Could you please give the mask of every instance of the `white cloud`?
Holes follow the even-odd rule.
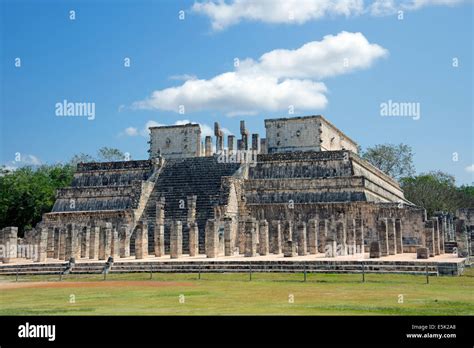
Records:
[[[468,166],[464,169],[468,172],[473,173],[474,173],[474,164],[472,164]]]
[[[37,157],[33,155],[29,154],[21,156],[21,160],[19,161],[14,161],[11,163],[19,163],[23,165],[27,165],[38,166],[42,164],[41,160]]]
[[[20,167],[27,166],[39,166],[43,164],[41,160],[36,156],[31,154],[20,154],[16,159],[9,162],[3,165],[4,169],[11,170],[11,171],[15,170]]]
[[[129,136],[135,136],[139,135],[138,129],[134,127],[129,127],[125,129],[125,134]]]
[[[369,43],[362,33],[352,33],[343,31],[337,35],[328,35],[324,37],[322,41],[314,41],[307,43],[299,48],[294,50],[280,49],[274,50],[261,56],[258,63],[248,60],[244,61],[240,70],[244,72],[251,72],[271,75],[280,78],[310,78],[321,79],[332,76],[344,74],[354,70],[366,68],[370,67],[374,61],[388,55],[388,51],[379,45]]]
[[[171,80],[183,80],[181,81],[193,80],[197,78],[195,75],[183,74],[181,75],[173,75],[168,78]]]
[[[210,18],[213,30],[221,30],[233,25],[237,24],[243,20],[258,21],[267,23],[302,24],[309,21],[340,16],[350,17],[368,13],[376,16],[389,15],[399,10],[417,10],[427,6],[438,5],[451,6],[464,2],[464,0],[377,0],[364,2],[364,0],[233,0],[229,1],[215,0],[196,1],[191,10],[197,13],[205,15]]]
[[[238,23],[243,19],[271,23],[294,23],[301,24],[311,20],[317,19],[328,16],[348,16],[360,14],[363,10],[363,0],[307,0],[303,1],[299,0],[236,0],[229,2],[209,0],[202,2],[195,2],[192,8],[192,11],[206,15],[211,19],[213,30],[220,30]]]
[[[463,0],[374,0],[367,8],[367,12],[375,16],[384,16],[391,15],[401,10],[404,11],[411,11],[418,10],[425,7],[432,6],[455,6],[465,1]]]
[[[145,109],[157,109],[177,112],[182,104],[187,112],[213,110],[224,113],[229,116],[254,114],[258,111],[283,111],[292,106],[297,110],[311,110],[325,108],[328,102],[326,96],[327,89],[324,83],[316,80],[327,77],[339,75],[370,67],[376,60],[388,55],[388,51],[379,45],[372,44],[360,33],[341,32],[337,35],[327,35],[320,41],[310,42],[294,50],[278,49],[263,54],[257,61],[246,59],[242,61],[236,71],[226,72],[207,80],[201,79],[187,80],[180,86],[154,91],[149,98],[134,103],[132,108]]]

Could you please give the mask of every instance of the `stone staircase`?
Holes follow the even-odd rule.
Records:
[[[63,263],[40,263],[17,265],[0,265],[0,275],[16,275],[14,274],[23,275],[36,275],[59,274],[63,272],[66,268],[69,263],[65,262]]]
[[[216,157],[195,157],[180,159],[167,159],[158,176],[144,212],[144,217],[148,223],[149,239],[149,251],[153,250],[153,240],[156,212],[156,203],[161,197],[165,197],[165,250],[169,252],[170,223],[174,220],[181,220],[183,224],[183,250],[187,253],[189,233],[185,227],[187,215],[187,196],[197,195],[196,210],[196,219],[199,229],[199,236],[200,250],[204,253],[204,230],[207,219],[214,218],[214,206],[227,201],[228,194],[222,186],[222,177],[233,176],[241,166],[237,163],[218,163]]]
[[[97,261],[99,262],[81,263],[76,263],[74,267],[72,269],[70,273],[73,274],[100,274],[103,272],[106,262],[104,261]]]
[[[301,273],[305,271],[309,273],[355,273],[402,274],[425,275],[427,271],[430,276],[445,275],[455,276],[463,273],[465,263],[444,263],[405,261],[377,261],[367,260],[363,262],[359,261],[331,261],[327,260],[321,261],[314,260],[308,261],[275,260],[269,261],[264,260],[256,261],[229,260],[223,261],[215,260],[211,261],[205,260],[195,261],[183,261],[165,262],[161,261],[123,262],[118,261],[113,263],[108,273],[200,273],[246,273],[250,272],[259,273]],[[2,265],[0,265],[0,275],[18,275],[41,274],[59,274],[66,268],[67,263],[52,264]],[[71,270],[69,274],[103,274],[106,261],[77,262]]]
[[[415,274],[426,274],[426,266],[424,263],[410,262],[395,262],[373,261],[364,263],[351,261],[257,261],[250,262],[246,261],[193,261],[191,262],[136,262],[130,263],[118,262],[114,263],[110,273],[125,273],[148,272],[171,273],[244,273],[248,272],[265,273],[300,273],[305,271],[309,273],[363,273],[372,273]],[[428,264],[428,275],[438,275],[438,268],[436,264]]]

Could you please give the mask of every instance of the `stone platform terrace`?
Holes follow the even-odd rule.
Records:
[[[250,259],[239,255],[214,258],[208,258],[204,255],[191,256],[184,255],[179,259],[172,259],[168,256],[157,257],[151,256],[141,259],[137,259],[133,257],[117,259],[106,273],[147,273],[151,272],[174,273],[234,273],[263,272],[284,272],[293,273],[297,272],[322,273],[385,273],[414,274],[445,275],[461,275],[466,265],[466,259],[453,254],[441,254],[427,260],[416,259],[416,253],[406,253],[377,258],[369,258],[369,253],[362,254],[328,257],[323,254],[289,257],[278,255],[257,256]],[[47,259],[43,264],[24,259],[12,259],[10,264],[0,265],[0,275],[55,274],[63,273],[70,263],[54,259]],[[106,267],[106,261],[98,260],[78,259],[70,269],[70,274],[103,274]]]

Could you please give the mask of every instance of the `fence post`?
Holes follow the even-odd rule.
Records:
[[[198,271],[198,280],[202,279],[201,278],[201,264],[199,264]]]
[[[366,262],[362,261],[362,282],[365,282],[365,263]]]
[[[153,266],[151,263],[150,268],[150,281],[152,279],[153,273]]]
[[[18,274],[19,272],[17,267],[16,272],[16,282],[18,282]]]
[[[429,279],[428,268],[428,264],[425,264],[426,278],[426,284],[429,284]]]
[[[303,264],[304,264],[304,282],[306,282],[307,278],[306,265],[305,261]]]
[[[249,281],[253,280],[252,279],[252,271],[251,262],[249,262]]]

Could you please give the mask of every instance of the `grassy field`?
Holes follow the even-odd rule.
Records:
[[[362,284],[360,274],[308,274],[307,281],[303,282],[303,274],[254,274],[251,282],[248,274],[203,274],[199,281],[196,274],[154,274],[150,281],[150,274],[120,274],[108,275],[105,281],[101,275],[67,275],[59,282],[57,276],[21,276],[17,283],[14,276],[0,276],[0,315],[233,315],[444,315],[474,315],[474,269],[469,268],[462,277],[431,277],[428,285],[424,276],[370,274],[366,276],[366,282]]]

